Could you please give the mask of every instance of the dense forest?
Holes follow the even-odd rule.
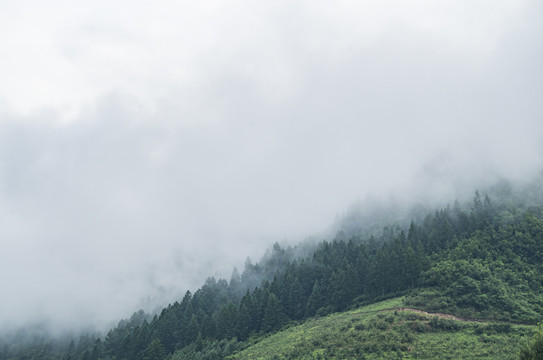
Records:
[[[520,324],[537,324],[543,313],[543,187],[541,179],[521,187],[516,187],[503,181],[481,192],[476,191],[470,204],[455,203],[412,220],[408,226],[393,222],[378,231],[340,231],[331,239],[300,247],[282,247],[276,243],[262,260],[255,264],[248,260],[242,272],[234,270],[230,280],[210,278],[194,293],[187,291],[183,297],[154,316],[138,311],[129,319],[123,320],[106,334],[88,334],[75,339],[27,339],[23,336],[6,338],[0,344],[0,359],[118,359],[144,360],[161,359],[222,359],[279,330],[303,322],[307,319],[344,311],[398,296],[405,296],[405,301],[414,308],[445,312],[472,319],[491,319]]]

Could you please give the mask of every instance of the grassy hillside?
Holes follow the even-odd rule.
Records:
[[[479,322],[462,320],[439,315],[421,313],[410,310],[401,310],[404,306],[404,298],[396,298],[349,311],[311,319],[300,325],[291,327],[268,337],[227,358],[232,360],[237,359],[395,359],[399,358],[408,359],[513,359],[518,358],[520,347],[533,332],[534,326],[513,324],[505,322]]]

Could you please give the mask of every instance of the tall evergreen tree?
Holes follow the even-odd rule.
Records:
[[[217,333],[219,338],[229,339],[235,336],[237,331],[238,321],[238,308],[232,303],[230,303],[226,306],[222,307],[219,311],[217,319]]]
[[[307,303],[306,310],[306,316],[309,317],[314,316],[319,308],[321,308],[324,304],[323,293],[318,280],[315,280],[312,291]]]
[[[160,340],[155,338],[156,339],[153,339],[144,353],[143,360],[162,360],[166,358],[166,352],[164,347]]]
[[[262,331],[266,333],[272,332],[277,330],[287,323],[288,319],[284,312],[280,302],[275,294],[271,293],[268,298],[262,322]]]
[[[303,318],[305,311],[305,303],[306,303],[303,292],[303,288],[297,277],[296,277],[292,283],[290,287],[289,295],[288,300],[288,312],[287,312],[291,319],[297,320]]]
[[[195,314],[193,314],[189,323],[186,330],[184,340],[185,344],[189,344],[195,341],[198,336],[200,332],[200,326],[199,326],[197,318]]]

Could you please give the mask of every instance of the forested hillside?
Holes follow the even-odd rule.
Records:
[[[392,225],[370,235],[347,235],[341,231],[332,239],[316,243],[309,256],[297,256],[300,252],[293,248],[284,249],[276,243],[265,259],[256,265],[248,261],[240,275],[236,270],[230,280],[209,278],[203,286],[193,293],[187,291],[184,297],[152,317],[140,311],[102,336],[86,336],[71,342],[47,340],[31,344],[4,341],[0,348],[0,359],[221,359],[257,342],[262,338],[287,326],[300,323],[309,318],[347,310],[403,294],[405,304],[413,308],[450,313],[467,318],[505,321],[521,324],[535,324],[541,320],[543,312],[543,189],[539,180],[519,189],[503,182],[483,193],[475,192],[472,203],[464,205],[457,203],[427,214],[420,220],[413,220],[407,228]]]

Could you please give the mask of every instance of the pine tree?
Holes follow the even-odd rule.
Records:
[[[214,338],[215,338],[216,334],[216,323],[214,319],[208,315],[207,314],[203,317],[201,325],[201,331],[202,337],[207,339]]]
[[[403,266],[403,281],[409,288],[414,288],[418,281],[418,279],[422,270],[422,261],[419,254],[414,251],[410,244],[406,249],[405,256],[405,262]]]
[[[269,291],[265,291],[259,287],[254,289],[252,296],[252,315],[253,325],[252,327],[255,332],[259,332],[262,327],[262,322],[269,295]]]
[[[331,301],[333,305],[336,310],[341,310],[345,309],[349,302],[349,297],[348,293],[349,291],[347,277],[345,270],[340,269],[337,271],[333,272],[330,282],[331,294]]]
[[[202,335],[199,331],[197,338],[195,342],[195,351],[200,352],[202,351],[203,347],[203,342]]]
[[[189,323],[187,327],[187,329],[185,333],[185,343],[188,344],[194,342],[197,338],[200,331],[200,328],[195,314],[193,314]]]
[[[163,345],[160,340],[155,338],[151,342],[146,350],[145,350],[143,358],[145,360],[161,360],[165,359],[166,355],[166,352]]]
[[[252,297],[248,289],[241,301],[239,309],[238,337],[242,340],[246,339],[249,335],[250,331],[254,330],[255,328],[254,313],[253,308]]]
[[[235,266],[232,272],[229,284],[229,290],[232,294],[236,294],[241,284],[241,277],[237,268]]]
[[[264,316],[262,322],[262,331],[266,333],[275,331],[279,329],[287,323],[288,319],[284,312],[282,307],[276,295],[272,293],[269,296],[267,304],[264,312]]]
[[[230,303],[226,306],[224,306],[220,309],[217,320],[217,338],[222,339],[229,339],[237,335],[236,334],[238,323],[238,312],[237,307],[232,303]]]
[[[184,334],[186,325],[185,321],[179,321],[176,317],[174,312],[171,308],[163,311],[157,323],[157,337],[159,338],[167,353],[173,352],[179,337],[182,337]]]
[[[324,304],[324,300],[323,293],[318,280],[315,280],[312,292],[308,300],[308,302],[306,308],[306,316],[310,317],[315,315],[318,309],[321,308]]]
[[[103,356],[104,348],[103,344],[101,339],[99,337],[96,342],[91,353],[91,358],[94,359],[99,359]]]
[[[287,312],[291,319],[295,319],[296,320],[300,319],[304,316],[305,310],[305,301],[303,293],[303,288],[297,277],[296,277],[292,283],[290,289],[288,299],[288,312]]]

